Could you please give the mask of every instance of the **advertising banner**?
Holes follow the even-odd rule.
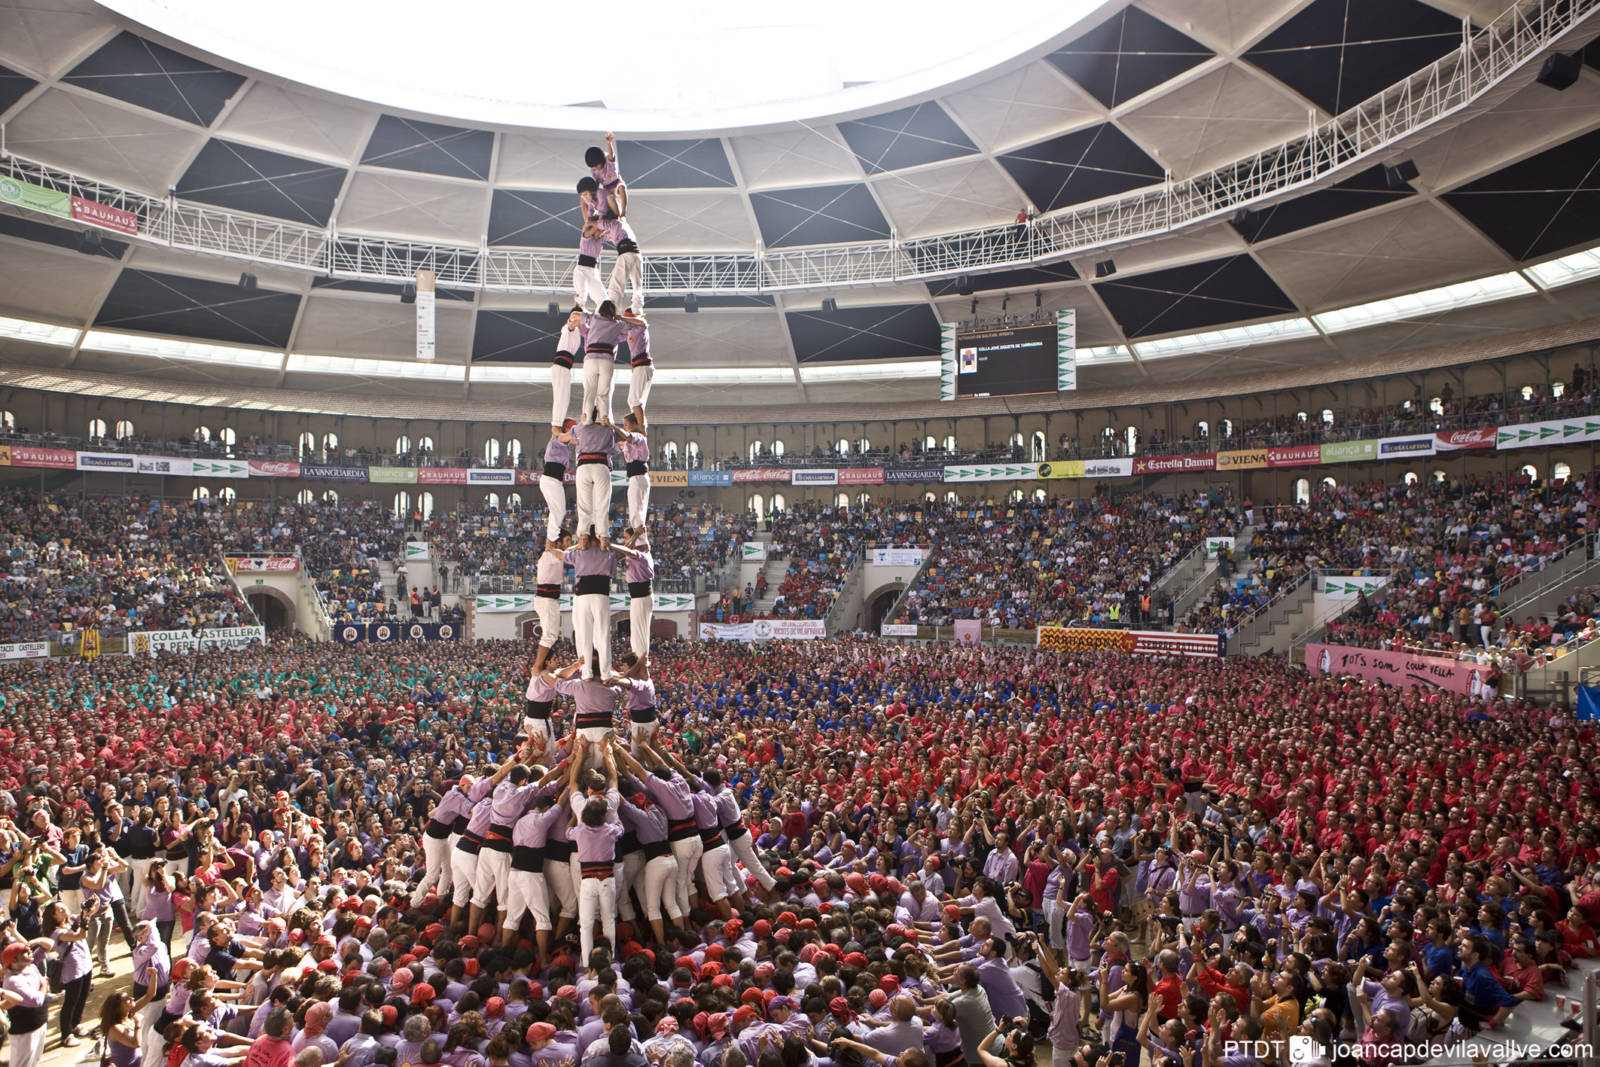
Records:
[[[247,465],[251,477],[258,478],[266,477],[273,478],[299,478],[301,464],[297,461],[255,460],[248,460]]]
[[[778,483],[789,483],[791,479],[791,468],[742,468],[731,472],[733,483],[765,482]]]
[[[134,213],[118,208],[74,195],[70,199],[70,215],[74,220],[129,235],[137,235],[139,231],[138,218]]]
[[[225,557],[226,564],[231,574],[250,573],[279,573],[294,572],[299,569],[299,559],[294,557]]]
[[[1039,465],[1034,463],[997,463],[995,464],[973,464],[947,465],[944,469],[944,483],[962,483],[1035,479],[1039,476]]]
[[[1110,651],[1139,655],[1176,656],[1190,658],[1216,658],[1221,655],[1222,645],[1216,634],[1190,634],[1081,627],[1042,626],[1037,629],[1036,642],[1041,649],[1074,653],[1098,651]]]
[[[956,619],[954,623],[954,639],[957,644],[966,644],[975,645],[981,643],[981,621],[974,619]]]
[[[687,482],[688,486],[705,487],[719,487],[732,486],[732,471],[688,471],[687,476]]]
[[[193,462],[190,458],[180,457],[138,456],[136,467],[137,473],[164,476],[191,476],[193,472]]]
[[[838,469],[796,469],[791,472],[791,483],[798,486],[810,485],[830,486],[839,484]]]
[[[65,192],[46,188],[23,180],[7,177],[0,177],[0,201],[59,218],[72,218],[71,195]]]
[[[1482,448],[1486,449],[1496,447],[1498,431],[1497,427],[1485,427],[1476,429],[1447,431],[1435,434],[1436,450],[1440,452]]]
[[[455,623],[419,622],[393,623],[348,623],[336,624],[333,629],[333,637],[338,641],[346,644],[377,642],[410,641],[422,643],[460,639],[460,629]]]
[[[767,543],[758,541],[745,541],[742,545],[742,561],[747,562],[764,562],[767,558]]]
[[[734,640],[746,642],[758,642],[772,640],[812,640],[825,638],[825,624],[823,620],[783,619],[756,619],[750,622],[736,623],[700,623],[700,637],[706,640]]]
[[[136,457],[132,454],[81,452],[76,452],[76,468],[81,471],[103,471],[131,473],[136,471]]]
[[[38,641],[0,644],[0,661],[4,661],[45,658],[49,656],[50,647],[48,642]]]
[[[1370,596],[1373,592],[1387,584],[1388,580],[1387,576],[1345,575],[1330,575],[1322,575],[1320,587],[1316,590],[1329,599],[1342,600],[1356,600],[1362,593]]]
[[[880,468],[845,468],[837,470],[839,485],[869,485],[884,484],[884,470]]]
[[[873,566],[894,567],[917,567],[921,565],[925,556],[925,548],[874,548],[869,550],[868,562]]]
[[[1267,463],[1269,467],[1278,468],[1317,465],[1321,463],[1322,445],[1300,445],[1292,446],[1274,447],[1267,449]]]
[[[1600,417],[1574,418],[1508,426],[1499,428],[1496,437],[1496,447],[1501,450],[1539,445],[1588,442],[1600,439]]]
[[[1371,461],[1377,457],[1377,441],[1369,439],[1355,441],[1327,443],[1320,446],[1322,464]]]
[[[1210,559],[1218,558],[1219,551],[1225,548],[1231,551],[1235,543],[1235,537],[1226,535],[1207,536],[1205,544],[1205,558]]]
[[[943,468],[908,468],[890,467],[884,469],[884,481],[888,484],[903,484],[934,483],[943,482]]]
[[[468,480],[468,470],[460,468],[434,467],[423,467],[418,470],[418,484],[455,485],[466,485]]]
[[[681,470],[652,470],[649,475],[653,487],[685,487],[689,485],[688,472]],[[787,471],[774,473],[781,473],[785,476],[783,480],[787,480]],[[534,480],[537,481],[537,472],[533,472],[535,476]]]
[[[1140,457],[1134,459],[1132,473],[1136,475],[1177,473],[1211,471],[1216,468],[1216,454],[1187,454],[1175,455]]]
[[[1037,468],[1037,477],[1044,480],[1079,479],[1084,477],[1084,461],[1057,461],[1040,463]]]
[[[368,482],[382,484],[415,484],[418,480],[418,469],[413,467],[396,467],[368,466]]]
[[[1267,449],[1252,449],[1221,452],[1217,454],[1217,470],[1227,470],[1261,469],[1268,466]]]
[[[11,465],[21,467],[72,470],[76,470],[76,454],[74,450],[12,445],[10,449]]]
[[[405,546],[405,561],[424,561],[431,558],[429,543],[424,541],[408,541]]]
[[[912,624],[882,623],[880,629],[880,635],[886,637],[917,637],[919,629],[918,625]]]
[[[205,649],[234,649],[265,643],[265,629],[261,626],[244,626],[193,631],[189,630],[139,631],[128,634],[128,651],[134,655],[155,655],[162,652],[190,652]]]
[[[1430,456],[1435,454],[1435,438],[1432,434],[1423,436],[1409,436],[1385,438],[1377,441],[1378,450],[1377,459],[1391,459],[1422,456]]]
[[[1083,477],[1092,479],[1099,478],[1114,478],[1132,476],[1132,458],[1112,458],[1084,461],[1084,470]]]
[[[1305,647],[1305,665],[1312,678],[1322,675],[1351,676],[1409,689],[1441,690],[1481,700],[1493,699],[1495,695],[1487,681],[1489,669],[1475,664],[1431,656],[1308,642]]]
[[[247,461],[230,459],[215,460],[211,459],[193,459],[192,464],[192,472],[194,476],[234,479],[247,479],[250,475]]]
[[[350,482],[368,482],[368,468],[364,466],[345,466],[313,464],[301,462],[301,475],[302,479]]]
[[[515,471],[510,469],[492,468],[472,468],[467,471],[467,485],[515,485]]]

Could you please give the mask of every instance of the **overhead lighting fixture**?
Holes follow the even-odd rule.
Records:
[[[1578,53],[1565,54],[1555,53],[1546,58],[1536,79],[1539,84],[1561,91],[1570,88],[1578,79],[1581,73],[1582,61]]]
[[[968,274],[960,274],[956,280],[956,291],[958,295],[969,295],[973,293],[974,287]]]
[[[101,254],[103,249],[102,237],[99,230],[84,230],[79,237],[76,250],[83,254],[93,256]]]
[[[0,338],[14,339],[37,344],[61,347],[69,347],[76,343],[80,330],[77,328],[5,317],[0,317]]]
[[[502,365],[473,364],[469,369],[470,382],[477,384],[548,384],[550,380],[550,366]]]
[[[411,282],[406,282],[401,289],[400,300],[402,304],[414,304],[416,300],[417,291],[415,283]]]
[[[971,302],[970,312],[973,316],[977,314],[979,302],[978,298],[974,297]]]
[[[1392,165],[1384,165],[1384,172],[1387,185],[1392,189],[1401,189],[1406,188],[1419,177],[1419,171],[1413,160],[1408,159]]]
[[[689,292],[684,295],[684,311],[687,313],[698,313],[699,309],[697,294]]]
[[[1095,264],[1095,278],[1101,278],[1110,277],[1116,273],[1116,266],[1113,259],[1109,259],[1100,261]]]
[[[1001,310],[1003,312],[1007,310],[1009,301],[1009,293],[1003,294]]]
[[[1076,349],[1076,354],[1079,362],[1126,362],[1131,361],[1131,355],[1126,347],[1118,345],[1096,346]]]

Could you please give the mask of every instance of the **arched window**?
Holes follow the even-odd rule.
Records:
[[[843,491],[836,494],[835,503],[837,507],[848,508],[850,503],[849,495]]]
[[[296,496],[296,503],[303,506],[314,504],[316,499],[314,491],[310,489],[301,489]]]
[[[834,447],[835,455],[848,456],[850,452],[850,443],[847,439],[841,438],[836,441]]]
[[[932,451],[938,449],[938,443],[936,438],[931,435],[925,435],[923,442],[923,449],[926,451]]]
[[[394,493],[392,511],[395,517],[403,521],[409,520],[411,511],[411,500],[409,492],[402,490]]]
[[[198,486],[192,491],[191,498],[195,501],[209,501],[210,497],[210,490],[204,486]]]
[[[748,501],[748,508],[753,517],[758,521],[763,520],[766,516],[766,507],[765,500],[762,494],[757,493],[751,495]]]
[[[1418,484],[1419,480],[1418,474],[1414,471],[1408,471],[1403,474],[1403,479],[1404,484],[1410,486]]]
[[[434,439],[430,436],[425,435],[417,438],[417,451],[419,455],[425,456],[434,454],[436,447]]]
[[[1308,413],[1304,411],[1298,411],[1296,414],[1296,420],[1299,424],[1304,425],[1308,423],[1309,419]]]
[[[872,495],[868,492],[862,492],[858,494],[855,502],[857,506],[863,509],[867,509],[871,507],[872,503]]]
[[[93,439],[102,439],[108,436],[108,430],[107,423],[102,419],[97,418],[89,420],[87,436]]]
[[[1552,381],[1550,388],[1552,398],[1559,399],[1563,397],[1566,391],[1566,386],[1564,382],[1560,381]]]
[[[1572,473],[1570,465],[1565,462],[1558,462],[1553,466],[1551,474],[1553,480],[1564,482],[1569,481]]]
[[[782,457],[785,453],[785,443],[780,439],[776,439],[772,444],[772,454],[777,457]]]
[[[1124,436],[1127,453],[1131,455],[1138,451],[1140,439],[1140,433],[1137,427],[1131,425],[1126,427]]]
[[[1219,423],[1223,439],[1231,439],[1234,434],[1234,425],[1230,419],[1224,419]]]
[[[754,463],[760,460],[764,447],[764,443],[758,440],[750,443],[747,450],[747,457],[750,462]]]
[[[216,442],[226,448],[231,452],[237,444],[237,432],[232,428],[221,428],[216,435]]]
[[[339,501],[339,495],[337,491],[332,489],[324,490],[321,498],[324,503],[331,505],[337,505]]]
[[[770,506],[772,514],[786,510],[786,500],[783,494],[779,493],[773,493]]]
[[[1333,425],[1334,421],[1334,414],[1332,410],[1326,408],[1321,411],[1321,420],[1324,425],[1329,426]]]
[[[1008,495],[1008,502],[1013,504],[1020,503],[1024,500],[1024,491],[1020,488],[1014,488]]]
[[[498,440],[491,438],[485,442],[483,450],[483,457],[486,466],[496,466],[499,462],[501,454],[501,444]]]
[[[685,453],[685,462],[686,468],[692,470],[701,469],[701,451],[698,443],[694,441],[687,442]]]
[[[1311,491],[1309,479],[1303,477],[1296,479],[1294,486],[1294,501],[1298,504],[1306,504],[1310,503]]]
[[[1436,469],[1431,473],[1430,477],[1433,484],[1442,486],[1446,484],[1448,480],[1448,476],[1444,470],[1440,469]]]
[[[236,491],[232,486],[222,486],[213,495],[216,500],[225,503],[231,503],[235,501],[237,496]]]
[[[404,456],[410,454],[413,449],[411,438],[407,435],[401,434],[396,439],[394,449],[394,454],[398,456]]]
[[[1520,391],[1520,396],[1523,401],[1531,401],[1535,395],[1535,390],[1533,386],[1529,385],[1524,385]]]
[[[114,435],[117,440],[126,440],[135,437],[135,428],[134,424],[131,420],[123,419],[116,422],[114,428]]]
[[[192,440],[196,443],[209,443],[212,438],[211,430],[207,427],[202,425],[195,427],[192,433]]]
[[[1528,479],[1530,482],[1538,480],[1538,471],[1536,466],[1532,464],[1528,464],[1523,466],[1519,469],[1519,473]]]
[[[1331,476],[1326,476],[1321,481],[1321,485],[1330,489],[1337,488],[1337,481]]]
[[[1195,437],[1198,439],[1205,439],[1209,438],[1209,423],[1205,420],[1198,420],[1195,425]]]
[[[418,493],[416,500],[417,507],[421,509],[423,520],[431,519],[434,506],[434,496],[432,492],[426,491]]]
[[[323,435],[322,446],[325,454],[336,454],[340,446],[340,439],[337,433],[330,432]]]
[[[951,453],[957,452],[957,441],[954,434],[950,434],[945,436],[942,442],[942,447],[944,451]]]
[[[507,495],[506,502],[507,509],[513,511],[522,509],[523,504],[523,500],[520,492],[515,492]]]
[[[1020,431],[1012,434],[1008,442],[1009,446],[1015,449],[1019,449],[1023,447],[1024,443],[1024,436]]]
[[[937,504],[937,496],[933,491],[924,492],[923,503],[932,504]]]
[[[1030,459],[1035,462],[1041,462],[1047,460],[1047,446],[1044,431],[1034,431],[1030,439]]]
[[[871,443],[869,438],[863,436],[855,441],[855,450],[858,455],[865,455],[871,451]]]
[[[945,493],[944,499],[946,504],[957,504],[959,501],[959,497],[956,491],[950,490]]]
[[[1444,404],[1442,398],[1438,396],[1434,396],[1428,400],[1428,410],[1435,415],[1444,415]]]
[[[13,412],[8,410],[0,411],[0,430],[7,432],[14,432],[16,428],[16,420]]]
[[[299,434],[297,442],[297,458],[304,460],[315,458],[317,444],[315,434],[309,431],[305,431]]]
[[[499,510],[500,506],[500,497],[498,493],[492,492],[486,494],[485,499],[485,506],[491,510]]]
[[[676,442],[668,441],[661,448],[661,455],[664,465],[670,467],[675,465],[678,460],[680,451]]]
[[[1032,500],[1036,503],[1047,503],[1048,495],[1044,488],[1040,487],[1034,489],[1032,493]]]

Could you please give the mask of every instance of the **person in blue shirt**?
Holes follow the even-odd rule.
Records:
[[[1462,937],[1459,948],[1462,961],[1463,1023],[1472,1029],[1497,1027],[1509,1014],[1518,1001],[1498,980],[1488,966],[1492,951],[1489,942],[1481,936]]]

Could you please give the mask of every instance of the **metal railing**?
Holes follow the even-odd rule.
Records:
[[[1432,124],[1459,114],[1600,10],[1600,0],[1520,0],[1482,28],[1465,34],[1459,47],[1413,75],[1296,137],[1202,174],[1084,205],[1060,209],[1020,225],[1009,223],[925,237],[753,251],[654,253],[646,261],[646,287],[660,293],[747,293],[851,287],[934,279],[1027,266],[1170,233],[1268,203],[1335,179]],[[566,293],[575,253],[571,250],[434,244],[259,218],[169,196],[149,196],[6,152],[3,172],[130,212],[138,217],[139,233],[133,240],[340,277],[393,282],[410,281],[419,269],[432,270],[441,286],[481,290]]]

